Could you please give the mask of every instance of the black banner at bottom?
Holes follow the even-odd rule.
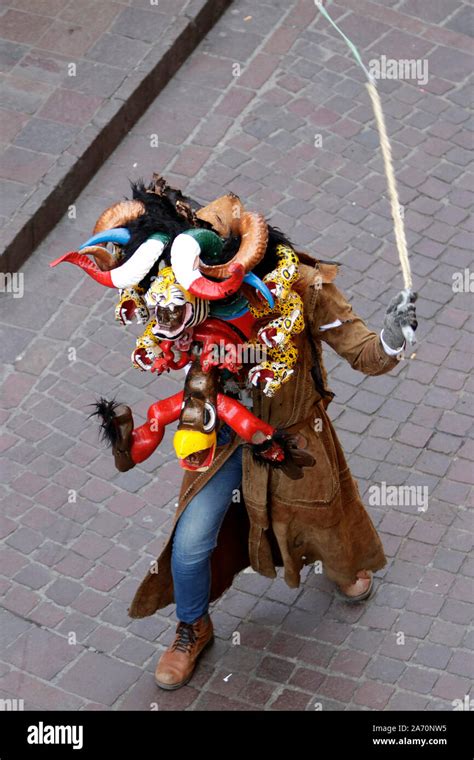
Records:
[[[472,721],[471,712],[326,712],[203,712],[197,711],[175,712],[45,712],[41,711],[25,712],[0,712],[0,760],[16,760],[20,758],[94,758],[98,756],[126,756],[129,748],[134,755],[160,752],[174,748],[180,753],[204,749],[219,752],[255,751],[256,742],[267,751],[274,748],[281,754],[286,746],[305,755],[331,751],[368,754],[372,757],[396,757],[403,753],[405,758],[455,758],[459,760],[473,760]]]

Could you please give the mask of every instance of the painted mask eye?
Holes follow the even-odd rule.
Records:
[[[216,418],[216,412],[214,406],[207,401],[204,406],[203,422],[203,426],[204,432],[208,433],[212,431],[215,426]]]

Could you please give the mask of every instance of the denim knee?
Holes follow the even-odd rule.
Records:
[[[178,520],[175,530],[172,548],[172,562],[182,567],[199,565],[207,561],[210,555],[217,545],[218,534],[228,508],[231,502],[233,490],[240,485],[242,475],[241,452],[240,446],[204,487],[190,502]]]
[[[185,530],[180,532],[177,527],[173,540],[172,551],[173,560],[177,562],[182,566],[189,566],[198,565],[207,560],[210,554],[216,545],[216,540],[203,540],[203,538],[192,534],[192,532]]]

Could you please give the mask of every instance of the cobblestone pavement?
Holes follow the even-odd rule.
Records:
[[[16,268],[24,261],[27,253],[44,238],[67,208],[69,195],[82,189],[106,156],[106,145],[115,147],[126,130],[126,125],[134,122],[173,72],[173,60],[187,57],[177,39],[185,28],[199,34],[206,11],[203,0],[1,0],[0,5],[0,225],[9,269],[13,260]],[[140,88],[148,76],[153,76],[153,88]],[[162,58],[168,57],[167,68],[169,76],[163,79]],[[50,195],[60,187],[54,199]]]
[[[188,0],[160,0],[160,10],[152,9],[149,0],[134,2],[117,2],[109,0],[12,0],[1,3],[0,30],[1,70],[4,75],[0,91],[3,153],[0,162],[0,177],[2,181],[2,222],[6,221],[31,194],[57,159],[63,154],[105,101],[116,93],[129,71],[143,60],[161,33],[165,31],[173,19],[170,13],[179,13]],[[155,14],[159,12],[159,24]]]
[[[311,569],[297,590],[252,573],[242,573],[213,611],[218,639],[203,657],[191,684],[172,694],[156,690],[152,674],[158,653],[170,642],[174,629],[173,608],[145,620],[131,621],[126,612],[135,588],[168,533],[180,476],[170,449],[170,435],[153,458],[126,474],[117,474],[88,417],[88,406],[98,394],[117,395],[131,404],[140,422],[150,402],[178,388],[176,378],[155,379],[128,366],[133,337],[113,322],[114,297],[69,265],[49,271],[48,262],[85,239],[104,205],[127,193],[127,179],[159,171],[204,202],[231,188],[314,255],[342,262],[340,285],[372,327],[379,330],[386,304],[401,286],[377,137],[360,71],[310,0],[236,1],[77,200],[75,219],[66,217],[24,267],[24,298],[4,296],[2,312],[3,435],[0,578],[0,697],[23,698],[28,708],[146,710],[155,702],[160,710],[313,710],[318,702],[324,710],[453,710],[452,701],[470,694],[473,561],[467,555],[473,541],[466,511],[473,477],[472,458],[472,295],[468,286],[453,288],[453,276],[472,266],[468,212],[473,195],[468,163],[468,76],[472,68],[467,4],[448,0],[348,0],[330,8],[368,60],[378,57],[428,60],[429,82],[382,80],[380,84],[404,207],[420,316],[419,345],[391,375],[372,379],[358,374],[334,355],[325,356],[336,398],[329,409],[364,494],[372,484],[428,486],[428,511],[402,505],[369,507],[391,561],[378,576],[378,592],[370,604],[350,607],[335,600],[330,583]],[[159,148],[150,147],[153,134],[159,135]]]

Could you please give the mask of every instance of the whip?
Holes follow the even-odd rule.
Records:
[[[381,100],[376,85],[376,81],[364,64],[359,52],[354,44],[343,32],[332,18],[320,0],[315,0],[315,4],[323,15],[344,40],[367,78],[366,86],[371,102],[377,127],[385,172],[393,222],[396,245],[401,268],[404,286],[403,300],[400,306],[405,306],[411,298],[413,285],[407,246],[404,221],[402,216],[393,164],[391,146],[387,131]],[[416,341],[414,331],[408,325],[401,328],[405,338],[413,345]]]

